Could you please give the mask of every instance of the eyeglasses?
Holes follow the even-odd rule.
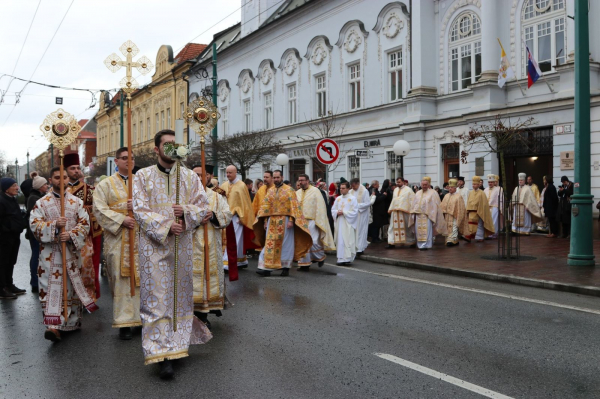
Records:
[[[129,159],[129,157],[127,156],[123,156],[116,159],[120,159],[124,161],[128,161]],[[135,157],[131,157],[131,160],[135,160]]]

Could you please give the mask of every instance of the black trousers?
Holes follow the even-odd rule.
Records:
[[[548,218],[550,233],[558,236],[559,234],[560,236],[559,225],[559,224],[556,218]]]
[[[0,288],[8,287],[13,285],[13,273],[14,267],[17,261],[20,243],[20,233],[5,233],[0,236]]]

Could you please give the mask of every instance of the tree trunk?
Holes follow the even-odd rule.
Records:
[[[506,190],[504,189],[507,185],[506,182],[507,182],[505,165],[504,150],[499,152],[501,167],[501,174],[504,187],[502,191],[503,193],[503,206],[502,204],[503,211],[502,218],[505,231],[505,252],[501,255],[507,257],[507,259],[510,259],[512,255],[512,243],[510,234],[511,228],[508,224],[508,218],[510,209]]]

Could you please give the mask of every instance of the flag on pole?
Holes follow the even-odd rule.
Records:
[[[498,39],[501,49],[501,60],[499,68],[498,83],[498,87],[502,88],[506,82],[508,80],[515,77],[515,75],[511,65],[508,59],[504,49],[499,39]]]
[[[526,49],[527,59],[527,66],[528,88],[529,88],[543,75],[539,67],[528,46],[525,44]]]

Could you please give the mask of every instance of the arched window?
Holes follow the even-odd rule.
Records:
[[[449,50],[451,74],[450,91],[457,91],[465,89],[479,79],[481,74],[481,21],[477,14],[472,11],[466,11],[457,16],[452,25],[450,31]]]
[[[565,19],[566,13],[565,4],[565,0],[525,0],[522,11],[522,34],[525,42],[536,59],[539,66],[542,72],[547,72],[552,71],[553,65],[559,65],[565,63],[566,48],[565,25]],[[523,49],[523,71],[525,71],[527,60],[525,53],[525,49]]]

